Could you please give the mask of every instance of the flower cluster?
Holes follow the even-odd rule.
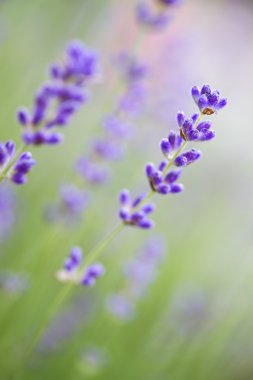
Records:
[[[121,191],[119,199],[120,205],[119,217],[120,217],[124,224],[129,225],[136,226],[143,229],[149,229],[153,227],[153,222],[148,219],[148,215],[154,211],[154,205],[151,203],[147,203],[143,206],[142,203],[143,199],[145,199],[145,194],[141,196],[137,197],[132,201],[129,191],[125,189]]]
[[[70,282],[83,285],[87,287],[93,286],[96,282],[96,280],[104,274],[105,270],[101,263],[94,263],[90,265],[85,268],[84,273],[80,274],[80,267],[83,261],[83,253],[81,248],[76,246],[72,248],[67,259],[65,260],[64,265],[64,269],[60,270],[56,273],[56,276],[59,281],[66,282]]]
[[[164,29],[168,25],[171,20],[171,16],[169,13],[169,8],[174,5],[176,5],[181,1],[177,0],[154,0],[153,5],[146,2],[142,2],[138,3],[136,10],[136,14],[138,22],[147,27],[157,30]]]
[[[200,114],[196,113],[191,118],[187,119],[183,112],[178,112],[177,117],[180,132],[170,131],[168,137],[161,140],[160,147],[162,152],[166,159],[159,164],[158,168],[152,163],[146,164],[146,174],[151,190],[148,196],[149,197],[155,193],[164,194],[162,195],[182,193],[183,185],[177,183],[182,171],[182,167],[185,167],[197,161],[201,156],[201,152],[195,149],[191,149],[184,152],[183,151],[188,142],[201,142],[210,140],[215,137],[215,132],[211,129],[212,121],[199,121],[203,115],[211,114],[227,105],[227,99],[221,98],[218,91],[211,91],[210,86],[205,85],[200,89],[195,86],[192,90],[193,97],[196,103],[204,105],[204,101],[198,102],[201,98],[205,99],[206,106],[202,108]],[[146,219],[146,215],[153,211],[153,207],[144,196],[137,198],[137,201],[131,202],[130,196],[128,190],[124,190],[120,195],[120,202],[121,206],[119,215],[124,224],[145,228],[152,228],[152,222]],[[199,100],[196,102],[196,94],[199,94]],[[179,168],[172,169],[172,165]],[[141,202],[141,208],[138,206]]]
[[[18,185],[21,185],[27,182],[27,175],[30,171],[32,167],[37,163],[33,158],[31,152],[25,152],[21,154],[15,159],[15,144],[10,140],[5,143],[0,142],[0,179],[6,178]]]
[[[111,294],[107,299],[107,308],[109,312],[122,321],[129,321],[134,317],[136,304],[146,293],[150,285],[155,279],[158,273],[158,268],[162,263],[164,256],[164,246],[162,240],[156,237],[149,240],[131,261],[127,263],[123,266],[123,271],[125,282],[123,287],[116,293]]]
[[[33,109],[30,113],[26,108],[20,108],[17,113],[18,120],[23,128],[22,138],[25,145],[54,145],[62,142],[62,135],[54,130],[57,127],[64,127],[68,125],[70,119],[84,102],[86,102],[88,97],[85,85],[97,75],[99,71],[99,60],[97,54],[78,41],[73,41],[68,46],[62,63],[52,65],[50,71],[50,81],[46,83],[40,88],[35,96]]]
[[[221,109],[225,107],[227,103],[227,99],[223,98],[220,97],[220,93],[216,90],[212,91],[209,85],[203,85],[201,89],[196,86],[195,85],[192,89],[192,95],[195,102],[199,108],[200,112],[203,114],[208,115],[212,115],[212,114],[217,112]]]

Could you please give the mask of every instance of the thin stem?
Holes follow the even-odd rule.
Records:
[[[85,264],[85,267],[95,260],[96,260],[99,255],[114,239],[120,232],[124,229],[125,225],[124,223],[120,223],[114,228],[108,236],[94,247],[87,255],[87,259],[84,264]]]

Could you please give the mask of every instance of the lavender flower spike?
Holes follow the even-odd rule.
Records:
[[[87,287],[90,287],[95,285],[97,279],[102,276],[105,272],[104,266],[102,264],[98,263],[94,263],[86,268],[85,272],[82,279],[81,280],[81,284]]]
[[[17,118],[23,129],[22,134],[22,139],[26,145],[55,145],[61,143],[62,139],[60,134],[47,130],[58,127],[64,127],[68,125],[71,117],[75,114],[82,104],[86,102],[88,98],[86,86],[90,81],[96,77],[99,72],[99,60],[97,54],[89,49],[80,42],[74,41],[69,44],[66,50],[62,63],[51,65],[49,82],[45,83],[37,92],[34,99],[34,104],[33,108],[30,112],[21,106],[17,112]]]
[[[216,90],[212,91],[209,85],[203,85],[201,89],[195,85],[192,89],[192,96],[199,109],[202,114],[209,115],[215,113],[226,106],[227,104],[227,99],[225,98],[221,98],[220,95],[219,91]]]
[[[154,205],[151,203],[145,203],[145,205],[141,206],[141,201],[145,198],[145,194],[136,198],[132,201],[129,191],[125,189],[121,191],[119,199],[120,205],[119,216],[123,223],[127,225],[135,226],[144,229],[149,229],[153,227],[153,222],[148,219],[148,215],[154,211]]]

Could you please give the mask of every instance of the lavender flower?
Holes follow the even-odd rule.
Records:
[[[72,41],[67,48],[63,62],[64,63],[52,65],[50,71],[50,81],[40,88],[35,96],[33,110],[30,112],[23,107],[18,110],[17,115],[18,120],[23,128],[22,137],[25,144],[36,145],[52,145],[59,144],[62,140],[62,135],[50,130],[53,128],[67,126],[71,118],[77,111],[82,104],[86,102],[88,98],[85,86],[99,74],[99,60],[97,54],[89,49],[79,41]]]
[[[210,115],[217,112],[221,109],[225,107],[227,103],[227,99],[225,98],[221,98],[220,96],[220,92],[217,90],[212,91],[209,85],[203,85],[201,89],[195,85],[192,89],[192,96],[199,109],[201,113],[206,115]]]
[[[106,300],[106,304],[108,311],[121,321],[127,322],[133,319],[135,315],[135,309],[138,301],[144,297],[150,285],[155,279],[158,273],[158,268],[161,264],[164,258],[164,246],[163,241],[159,238],[156,237],[151,239],[146,243],[132,260],[123,265],[124,284],[119,291],[110,295]]]
[[[143,2],[138,3],[136,9],[136,14],[138,22],[143,25],[147,27],[151,28],[155,30],[159,30],[163,29],[168,25],[171,20],[171,16],[169,15],[165,12],[154,11],[149,7],[147,3]]]
[[[15,222],[16,198],[14,192],[13,194],[12,189],[11,189],[3,185],[4,186],[0,186],[0,239],[2,240],[9,237],[12,231],[13,231],[13,227]]]
[[[165,195],[169,193],[175,194],[180,192],[184,189],[182,184],[177,184],[175,183],[180,176],[181,174],[181,170],[172,170],[165,174],[163,170],[156,169],[154,165],[155,164],[149,163],[146,166],[146,174],[148,178],[151,189],[155,192]]]
[[[8,141],[5,143],[0,142],[0,178],[6,178],[18,185],[21,185],[27,182],[26,175],[30,172],[31,168],[35,165],[36,161],[32,158],[32,154],[29,152],[25,152],[20,155],[15,161],[14,165],[12,166],[15,155],[15,145],[12,141]]]
[[[102,264],[98,263],[94,263],[86,268],[85,272],[81,280],[81,284],[87,287],[89,287],[94,286],[98,278],[102,276],[105,272],[104,266]]]
[[[101,164],[94,162],[90,159],[85,157],[81,157],[77,162],[76,165],[76,169],[79,175],[86,181],[92,184],[100,184],[104,183],[108,180],[109,176],[109,172],[108,168],[103,167]]]
[[[177,117],[178,124],[180,129],[180,134],[182,138],[186,141],[208,141],[214,138],[215,136],[215,131],[210,129],[212,125],[212,121],[203,121],[199,123],[195,126],[195,124],[199,117],[199,114],[195,114],[190,118],[186,118],[183,112],[178,112]]]
[[[181,168],[197,161],[201,156],[201,152],[195,149],[191,149],[187,151],[182,152],[188,142],[193,141],[207,141],[215,138],[215,132],[210,129],[212,124],[209,120],[200,122],[200,118],[207,113],[212,114],[214,111],[210,113],[205,107],[200,114],[196,113],[190,118],[186,119],[183,112],[178,112],[177,117],[177,121],[180,129],[180,133],[171,130],[167,138],[162,139],[160,145],[161,150],[167,161],[162,161],[157,169],[153,163],[146,164],[146,175],[148,179],[151,190],[147,197],[149,198],[155,193],[166,195],[170,193],[174,194],[182,192],[184,185],[176,183],[181,174]],[[144,228],[148,228],[152,227],[152,223],[145,217],[153,211],[153,205],[143,196],[137,198],[137,201],[132,202],[128,190],[123,190],[120,196],[120,202],[121,206],[119,214],[120,219],[127,225],[131,225]],[[217,108],[223,108],[227,102],[226,100],[217,98],[218,91],[211,92],[210,86],[204,85],[201,90],[202,96],[206,96],[208,109],[212,106]],[[192,88],[192,93],[200,92],[196,86]],[[170,168],[174,165],[180,168],[175,170]],[[213,101],[216,95],[216,102]]]
[[[27,290],[29,283],[27,276],[24,274],[20,274],[5,270],[0,272],[0,289],[4,291],[6,293],[13,295],[21,293]]]
[[[81,247],[73,247],[70,251],[68,258],[64,261],[64,269],[57,271],[56,276],[57,279],[62,282],[71,282],[75,284],[80,284],[89,287],[94,286],[98,278],[102,276],[105,272],[104,266],[100,263],[94,263],[90,265],[85,267],[84,273],[81,273],[82,271],[81,265],[83,260],[83,253]]]
[[[136,198],[132,201],[129,191],[125,189],[121,191],[119,199],[120,205],[119,217],[125,225],[129,225],[138,227],[144,229],[149,229],[153,227],[153,222],[148,219],[148,215],[153,212],[155,206],[151,203],[146,204],[142,206],[141,205],[142,200],[145,198],[145,194]]]
[[[75,271],[80,265],[82,261],[83,257],[83,253],[81,248],[79,247],[73,247],[70,252],[69,256],[65,261],[64,265],[65,269],[69,272]]]
[[[69,227],[71,223],[74,223],[80,220],[84,210],[88,203],[89,197],[87,193],[77,187],[73,185],[65,185],[60,188],[60,198],[58,204],[52,204],[47,207],[46,214],[47,220],[54,222],[62,222]]]

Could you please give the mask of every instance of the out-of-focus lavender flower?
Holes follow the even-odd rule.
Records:
[[[166,12],[162,10],[164,9],[151,9],[151,6],[148,5],[147,2],[141,2],[137,4],[136,10],[136,14],[138,22],[143,25],[156,30],[160,30],[165,28],[169,23],[171,20],[171,16]]]
[[[94,151],[100,158],[115,161],[113,160],[118,160],[122,157],[123,153],[123,149],[121,145],[118,143],[114,141],[110,141],[109,139],[97,139],[93,144],[93,149]]]
[[[210,86],[208,85],[203,85],[201,89],[195,85],[192,89],[192,96],[199,109],[202,114],[206,115],[210,115],[217,112],[221,109],[225,107],[227,104],[227,99],[225,98],[221,98],[220,94],[221,93],[217,90],[212,91]]]
[[[88,323],[90,319],[94,312],[94,299],[86,298],[82,297],[74,299],[69,308],[59,314],[45,331],[41,340],[38,346],[38,350],[46,354],[56,350],[61,350],[63,343],[67,341],[72,338],[75,333],[86,324]]]
[[[129,84],[139,82],[147,76],[148,72],[148,66],[143,63],[137,60],[136,58],[125,51],[122,51],[118,56],[115,61],[122,75],[124,81]]]
[[[109,136],[114,138],[121,139],[125,139],[132,135],[133,131],[133,127],[130,123],[122,121],[118,117],[114,115],[110,115],[105,118],[104,123],[104,127],[106,130]]]
[[[2,240],[8,238],[13,230],[14,225],[15,221],[16,199],[15,195],[12,190],[4,185],[1,185],[0,188],[0,239]]]
[[[69,44],[66,50],[65,56],[61,64],[53,64],[50,71],[50,81],[40,88],[35,96],[33,110],[30,112],[21,106],[17,113],[17,119],[23,128],[22,137],[25,144],[38,145],[52,145],[59,144],[62,140],[62,136],[58,133],[48,130],[57,127],[64,127],[68,125],[71,117],[75,114],[82,104],[86,102],[88,98],[85,86],[98,75],[100,66],[97,54],[78,41],[74,41]]]
[[[31,168],[35,165],[36,161],[32,158],[32,154],[29,152],[25,152],[20,155],[13,164],[13,160],[15,156],[15,145],[12,141],[8,141],[5,143],[0,142],[0,178],[6,178],[18,185],[24,184],[27,180],[26,175],[30,172]]]
[[[29,173],[32,168],[36,163],[36,161],[32,158],[32,154],[29,152],[24,152],[18,159],[17,161],[11,170],[10,174],[8,174],[8,178],[13,182],[18,185],[26,184],[27,180],[27,179],[26,175]]]
[[[80,176],[86,181],[92,184],[100,184],[104,183],[108,180],[110,173],[109,169],[105,167],[99,163],[97,163],[88,158],[84,157],[82,157],[77,161],[76,165],[76,169]]]
[[[81,219],[83,213],[89,201],[89,197],[88,193],[81,189],[73,185],[65,185],[60,188],[60,198],[58,203],[49,205],[46,210],[46,217],[48,221],[53,222],[62,222],[69,227],[71,223],[73,224],[77,222]]]
[[[60,270],[56,272],[56,277],[59,281],[64,282],[71,282],[75,284],[80,284],[85,286],[90,287],[94,286],[98,278],[102,276],[105,272],[104,266],[100,263],[94,263],[88,266],[86,266],[83,273],[81,266],[83,259],[83,253],[81,247],[73,247],[70,251],[68,258],[64,261],[64,269]]]
[[[23,274],[11,272],[12,271],[1,271],[0,274],[0,289],[9,294],[18,294],[23,292],[28,289],[29,282],[27,276]]]
[[[118,111],[135,116],[137,116],[143,108],[144,105],[147,97],[147,93],[146,89],[142,84],[138,83],[136,83],[129,85],[129,86],[125,93],[120,97],[118,105]]]
[[[81,355],[80,359],[78,363],[77,367],[81,373],[85,376],[93,376],[91,377],[98,375],[108,366],[109,362],[109,357],[108,352],[104,349],[100,347],[94,346],[90,346],[85,349]]]
[[[124,294],[118,293],[114,293],[107,297],[106,302],[107,309],[108,309],[113,316],[122,321],[129,321],[133,319],[135,315],[134,305],[133,304],[132,300],[129,300],[127,296],[123,293]]]
[[[151,202],[142,206],[141,203],[145,197],[145,193],[141,196],[137,197],[133,200],[131,199],[130,192],[126,189],[121,191],[119,199],[120,205],[119,216],[123,223],[127,225],[135,226],[144,229],[149,229],[153,227],[153,222],[148,219],[148,215],[154,211],[154,206]]]
[[[106,301],[107,310],[118,319],[125,322],[132,320],[135,315],[135,310],[138,300],[143,298],[150,285],[155,279],[158,273],[158,268],[163,260],[164,256],[164,246],[163,242],[160,238],[156,237],[149,240],[141,249],[134,258],[122,266],[125,282],[122,288],[116,293],[111,294]]]
[[[72,272],[76,270],[80,265],[83,259],[83,253],[81,248],[79,247],[73,247],[70,252],[69,257],[65,260],[64,265],[64,267],[67,271]]]
[[[104,275],[105,271],[104,266],[100,263],[94,263],[86,268],[85,271],[85,272],[81,280],[81,284],[87,287],[89,287],[94,286],[98,278]]]

